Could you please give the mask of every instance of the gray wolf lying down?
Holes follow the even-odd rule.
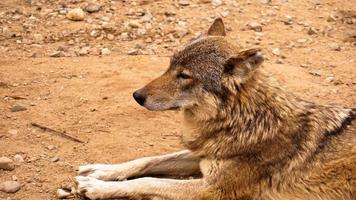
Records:
[[[75,177],[78,193],[91,199],[102,199],[128,197],[132,199],[211,200],[304,200],[308,199],[329,200],[351,200],[356,198],[356,129],[355,122],[356,110],[339,106],[320,105],[303,100],[284,90],[263,71],[263,55],[259,49],[241,50],[227,39],[223,22],[219,17],[213,23],[206,34],[191,42],[173,55],[168,69],[164,74],[133,94],[136,101],[147,109],[157,111],[179,109],[184,114],[185,128],[182,134],[182,141],[187,150],[162,156],[146,157],[120,164],[112,165],[93,164],[79,167],[79,176]],[[200,174],[200,178],[183,180],[164,178],[157,178],[157,176],[195,176]]]

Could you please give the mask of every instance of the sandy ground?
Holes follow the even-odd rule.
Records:
[[[65,57],[53,58],[46,56],[47,49],[58,43],[44,43],[45,50],[35,50],[28,46],[29,51],[37,51],[38,55],[34,58],[27,56],[28,52],[18,47],[14,39],[0,40],[1,47],[5,47],[0,59],[0,157],[5,156],[14,160],[14,155],[20,155],[24,158],[23,162],[14,161],[16,165],[13,171],[0,171],[0,181],[16,180],[22,184],[21,189],[14,194],[0,193],[0,199],[56,199],[55,190],[61,186],[71,182],[78,166],[89,163],[118,163],[144,156],[163,154],[181,149],[180,139],[181,117],[178,112],[150,112],[139,106],[132,98],[132,92],[164,72],[169,63],[169,56],[173,52],[163,47],[164,43],[155,45],[160,51],[152,55],[143,55],[129,56],[114,48],[109,56],[88,55],[83,57]],[[175,48],[183,44],[197,32],[205,32],[210,20],[204,20],[200,25],[196,20],[224,8],[228,9],[230,14],[224,19],[229,30],[228,34],[231,39],[245,48],[259,46],[263,49],[266,55],[265,68],[291,91],[308,100],[326,104],[342,104],[347,106],[356,107],[356,51],[355,44],[346,34],[356,28],[355,24],[348,24],[339,19],[333,22],[327,20],[330,13],[339,10],[356,10],[356,3],[351,1],[334,1],[328,0],[316,5],[315,1],[296,1],[277,4],[278,10],[257,1],[242,1],[238,7],[230,7],[228,3],[215,8],[203,3],[201,7],[193,7],[199,1],[193,1],[190,9],[185,8],[185,13],[191,33],[177,41]],[[263,26],[262,35],[246,28],[246,23],[252,20],[262,20],[260,16],[272,9],[275,15],[262,19],[271,20]],[[85,142],[78,143],[31,126],[31,122],[62,131]],[[307,33],[309,28],[297,23],[307,22],[321,31],[311,36]],[[293,25],[287,25],[280,20],[286,15],[293,15]],[[125,49],[129,49],[133,41],[115,41]],[[26,107],[26,111],[12,112],[11,108],[16,104]],[[2,11],[10,9],[10,1],[3,1],[9,3],[0,7]],[[181,9],[175,7],[178,16],[185,14]],[[274,48],[279,48],[279,56],[272,53]],[[330,31],[324,34],[322,30],[329,25]],[[153,12],[160,8],[156,5],[151,5]],[[159,1],[159,5],[169,4],[168,1]],[[334,42],[340,47],[335,51]],[[196,11],[206,9],[206,13]],[[11,4],[11,9],[18,5]],[[299,41],[306,38],[307,42]],[[69,27],[69,22],[63,28]],[[262,40],[255,39],[262,36]],[[99,43],[94,41],[88,44]],[[146,44],[149,49],[151,44]]]

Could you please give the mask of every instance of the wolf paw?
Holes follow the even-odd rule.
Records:
[[[102,199],[106,198],[106,192],[108,192],[109,191],[105,191],[109,189],[106,182],[90,177],[77,176],[76,178],[75,176],[75,182],[77,186],[76,192],[81,195],[93,200],[94,199]]]
[[[94,164],[89,164],[91,165],[80,166],[79,169],[79,175],[92,177],[101,180],[108,181],[112,181],[116,180],[120,181],[124,180],[128,178],[132,175],[132,169],[129,165],[123,164],[114,165]]]

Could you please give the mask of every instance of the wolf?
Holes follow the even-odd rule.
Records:
[[[194,40],[173,54],[168,70],[164,74],[132,94],[137,103],[151,111],[179,110],[183,113],[185,125],[182,135],[182,142],[187,150],[160,156],[146,157],[120,164],[112,165],[92,164],[79,167],[79,175],[75,178],[78,193],[91,199],[125,198],[138,199],[203,200],[327,200],[356,200],[356,130],[355,121],[356,109],[333,105],[321,105],[301,99],[281,87],[263,68],[264,57],[260,48],[242,49],[230,42],[226,35],[224,24],[221,18],[217,18],[204,35]],[[182,179],[171,177],[184,177]]]

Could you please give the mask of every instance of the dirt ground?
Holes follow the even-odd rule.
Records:
[[[260,46],[266,55],[265,68],[291,91],[306,99],[324,104],[341,104],[356,108],[356,2],[344,0],[306,0],[302,1],[274,0],[270,2],[257,0],[225,1],[218,5],[219,1],[194,0],[185,5],[180,1],[161,0],[157,1],[144,0],[138,1],[96,1],[103,7],[95,13],[86,13],[84,21],[72,21],[66,18],[64,13],[72,8],[85,7],[89,1],[79,0],[55,1],[5,0],[0,3],[0,155],[15,160],[15,169],[11,171],[0,170],[0,183],[9,180],[16,180],[22,185],[20,190],[14,194],[0,193],[0,199],[56,199],[56,189],[71,182],[78,166],[89,163],[117,163],[127,161],[138,157],[168,153],[183,148],[180,143],[181,115],[177,112],[150,112],[139,106],[132,98],[132,92],[164,72],[169,63],[169,54],[192,38],[206,30],[215,16],[223,16],[230,39],[244,48]],[[83,141],[79,143],[32,126],[33,122],[53,129],[62,131]],[[251,30],[250,23],[255,21],[263,30]],[[25,111],[11,112],[14,105],[25,107]],[[139,24],[130,25],[131,20],[138,20]],[[152,18],[142,20],[149,12]],[[102,48],[106,48],[110,51],[103,53]],[[113,23],[112,27],[106,28],[107,24]],[[89,47],[88,53],[82,47]],[[53,51],[58,54],[53,57]]]

